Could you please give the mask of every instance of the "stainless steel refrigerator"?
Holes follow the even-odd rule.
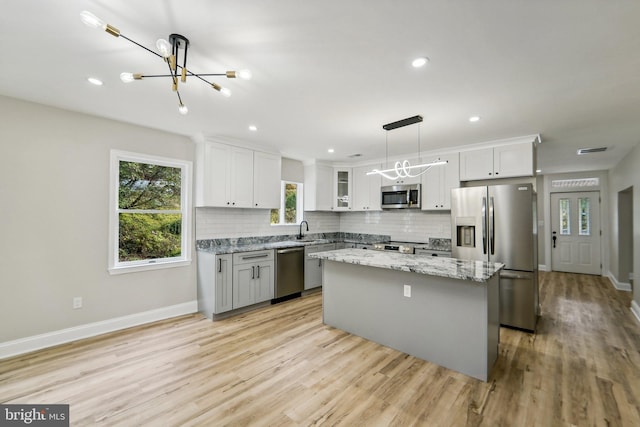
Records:
[[[539,313],[538,279],[536,198],[531,183],[520,185],[500,185],[452,189],[451,197],[452,235],[452,256],[459,259],[480,260],[503,263],[505,267],[500,274],[500,324],[507,326],[534,331]]]

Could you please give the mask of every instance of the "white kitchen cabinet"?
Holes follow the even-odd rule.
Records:
[[[392,180],[382,177],[382,186],[398,185],[407,184],[419,184],[421,181],[421,177],[410,177],[400,178]],[[426,162],[419,160],[421,159],[408,159],[411,166],[418,165]],[[390,169],[395,167],[395,161],[382,165],[383,169]],[[408,171],[411,173],[415,173],[416,169]],[[392,176],[396,172],[391,172]]]
[[[334,168],[334,181],[333,179],[334,187],[333,208],[337,211],[348,211],[352,209],[352,168]]]
[[[381,164],[358,167],[353,168],[353,183],[352,187],[353,193],[353,210],[358,211],[381,210],[381,186],[382,181],[380,175],[367,175],[367,173],[374,169],[381,169]]]
[[[333,208],[332,197],[333,199],[333,167],[321,164],[312,164],[304,166],[304,211],[331,211]]]
[[[423,159],[425,163],[433,162],[442,160],[449,162],[444,165],[434,166],[422,175],[422,210],[451,210],[451,204],[450,194],[452,188],[457,188],[460,186],[459,173],[459,158],[458,153],[450,153]]]
[[[253,207],[257,208],[272,209],[276,209],[280,207],[281,185],[281,157],[277,155],[255,151],[253,161],[254,170],[253,177]]]
[[[460,152],[460,180],[464,181],[529,176],[534,176],[534,145],[530,142],[510,144]]]
[[[263,208],[275,208],[279,207],[280,187],[280,156],[268,153],[256,152],[250,149],[212,142],[202,142],[196,144],[196,191],[195,202],[196,206],[248,208],[252,207]]]
[[[273,250],[243,252],[233,254],[233,298],[233,309],[239,308],[269,300],[274,297],[274,257]]]
[[[211,319],[214,314],[218,314],[229,311],[233,308],[232,303],[232,254],[221,254],[217,255],[203,251],[198,253],[198,275],[197,279],[198,287],[197,291],[198,295],[198,310],[206,316]]]
[[[308,254],[325,251],[333,250],[336,248],[336,244],[332,243],[327,244],[311,245],[305,246],[305,257],[304,280],[304,289],[306,290],[318,287],[322,285],[322,265],[323,261],[319,259],[309,258]]]

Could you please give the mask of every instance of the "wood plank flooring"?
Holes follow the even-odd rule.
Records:
[[[500,353],[489,382],[485,383],[321,324],[321,294],[316,294],[213,323],[199,315],[185,316],[88,339],[0,361],[0,403],[69,403],[72,425],[161,426],[313,426],[317,425],[376,426],[640,426],[640,325],[629,310],[631,293],[617,291],[602,277],[560,273],[541,273],[542,314],[536,335],[503,328],[501,332]]]

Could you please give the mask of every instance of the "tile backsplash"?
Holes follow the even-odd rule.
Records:
[[[388,211],[334,213],[336,212],[305,212],[304,218],[309,224],[309,233],[349,232],[354,233],[390,235],[392,240],[401,241],[427,242],[429,238],[451,238],[450,212],[426,212],[410,210],[390,210]],[[299,225],[285,226],[270,226],[270,210],[254,209],[212,208],[195,208],[196,240],[207,239],[298,234]]]

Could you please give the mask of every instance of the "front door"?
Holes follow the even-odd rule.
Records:
[[[600,275],[602,271],[601,264],[600,241],[601,237],[600,218],[600,201],[599,192],[585,192],[551,193],[552,270],[556,271]]]

